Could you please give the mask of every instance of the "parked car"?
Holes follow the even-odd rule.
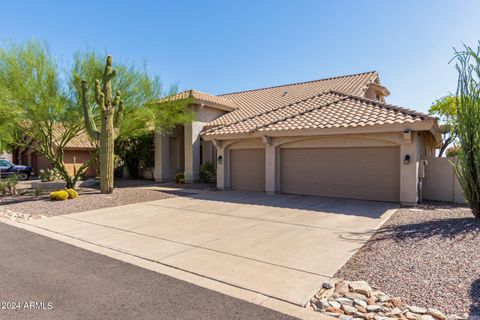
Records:
[[[10,176],[16,174],[19,176],[20,180],[28,180],[31,175],[33,174],[32,169],[31,167],[27,166],[20,165],[16,165],[11,162],[8,160],[4,159],[0,159],[0,175],[2,178]]]

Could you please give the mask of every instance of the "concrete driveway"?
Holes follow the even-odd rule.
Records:
[[[298,305],[305,305],[327,279],[331,277],[390,215],[397,208],[395,204],[377,202],[290,195],[269,195],[257,193],[227,191],[221,192],[199,191],[175,198],[60,216],[28,222],[32,225],[71,237],[143,258]]]

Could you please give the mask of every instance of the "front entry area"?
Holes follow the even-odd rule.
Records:
[[[360,147],[358,148],[289,148],[281,149],[281,193],[299,194],[381,201],[399,202],[400,182],[399,147]]]

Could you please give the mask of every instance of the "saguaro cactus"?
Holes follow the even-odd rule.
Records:
[[[101,113],[101,126],[100,131],[98,130],[87,99],[88,89],[86,80],[82,80],[82,106],[87,132],[93,140],[99,141],[100,149],[99,148],[100,168],[100,185],[101,193],[113,193],[114,165],[114,142],[118,134],[123,114],[124,106],[124,102],[121,98],[121,94],[118,90],[114,98],[112,96],[111,80],[116,76],[116,70],[112,68],[112,57],[108,55],[102,81],[95,80],[95,96],[98,107]]]

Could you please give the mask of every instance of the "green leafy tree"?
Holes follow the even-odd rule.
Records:
[[[456,114],[454,120],[454,126],[459,140],[458,162],[454,163],[455,169],[464,193],[464,195],[470,206],[475,217],[480,219],[480,42],[475,50],[467,46],[461,51],[455,51],[456,68],[458,72],[458,82],[456,104]]]
[[[452,125],[456,116],[456,99],[454,95],[449,95],[439,99],[435,101],[429,109],[429,113],[439,116],[440,120],[444,123],[440,127],[441,132],[442,136],[442,145],[437,156],[441,157],[450,144],[455,141],[456,135]]]
[[[82,79],[93,85],[97,79],[102,79],[106,68],[103,56],[93,51],[80,52],[75,55],[73,64],[63,74],[45,44],[33,40],[23,44],[8,44],[0,50],[0,138],[3,146],[8,145],[14,147],[28,147],[44,155],[67,183],[69,187],[74,186],[76,181],[97,158],[95,152],[89,161],[84,162],[71,177],[63,162],[64,151],[67,145],[73,138],[86,131],[86,126],[82,109]],[[110,86],[121,92],[121,98],[124,102],[123,116],[114,117],[115,128],[114,137],[132,138],[157,130],[165,133],[175,126],[191,120],[193,115],[184,107],[190,103],[189,99],[158,105],[155,101],[165,95],[176,92],[175,86],[165,92],[159,78],[148,73],[145,67],[139,68],[132,64],[118,63],[116,67],[116,76],[110,79]],[[88,107],[87,112],[91,113],[89,125],[100,127],[102,121],[101,114],[101,107],[95,94],[97,86],[88,86],[85,96]],[[100,91],[107,98],[106,102],[114,104],[117,100],[108,101],[108,95],[104,93],[100,84]],[[112,180],[106,190],[110,193]]]
[[[109,193],[113,192],[114,166],[114,145],[151,133],[155,130],[166,133],[174,127],[192,120],[193,116],[185,107],[190,103],[189,99],[159,104],[154,102],[164,95],[164,89],[159,77],[149,75],[145,67],[140,69],[132,65],[118,63],[113,70],[111,58],[108,56],[106,66],[100,55],[94,51],[76,53],[72,76],[71,87],[78,105],[84,112],[86,127],[91,137],[99,142],[100,164],[100,187],[102,193]],[[176,92],[176,87],[171,87],[166,94],[172,94]],[[127,153],[121,152],[120,155],[126,163]],[[95,86],[87,86],[88,83],[95,83]],[[117,95],[113,96],[113,87]],[[102,136],[105,142],[101,144]],[[98,79],[102,79],[101,83]]]
[[[5,48],[0,48],[0,135],[3,143],[15,147],[26,147],[34,150],[43,155],[60,174],[66,182],[68,187],[73,187],[90,163],[86,161],[75,171],[73,177],[68,173],[63,160],[65,148],[70,141],[84,130],[81,113],[69,99],[67,89],[62,84],[58,67],[45,44],[33,40],[24,44],[7,44]]]

